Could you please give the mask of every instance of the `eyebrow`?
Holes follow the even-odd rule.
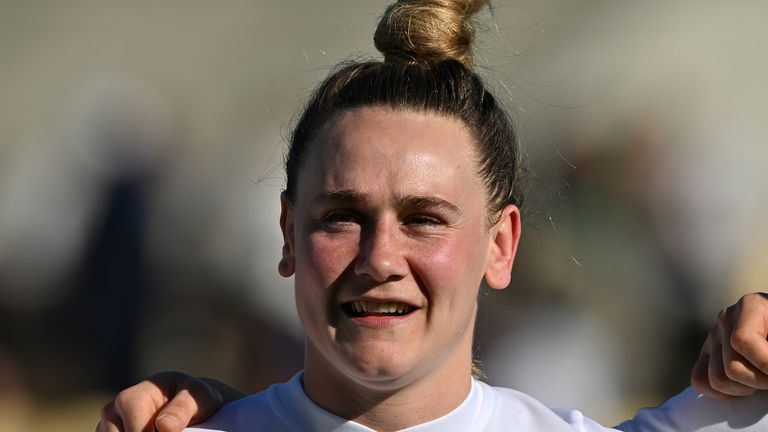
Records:
[[[463,213],[459,207],[448,201],[438,197],[430,196],[404,195],[406,196],[398,197],[397,201],[400,206],[414,208],[429,210],[441,210],[450,212],[460,216]]]
[[[366,200],[364,195],[354,190],[338,190],[336,191],[324,191],[315,196],[312,203],[319,204],[344,203],[353,204],[364,203]]]
[[[412,195],[396,196],[396,202],[399,207],[414,208],[428,210],[444,210],[459,215],[463,214],[460,208],[454,204],[444,199],[438,197],[430,196]],[[312,201],[316,204],[337,204],[341,203],[346,204],[364,204],[367,200],[364,194],[354,190],[339,190],[335,191],[327,191],[319,193]]]

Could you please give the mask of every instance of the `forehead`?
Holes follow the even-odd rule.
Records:
[[[426,113],[377,107],[368,107],[348,111],[338,116],[313,144],[301,174],[299,183],[310,189],[338,190],[347,189],[368,193],[399,195],[409,194],[430,195],[450,195],[461,199],[465,194],[485,195],[478,175],[474,140],[467,127],[457,120],[449,117]]]

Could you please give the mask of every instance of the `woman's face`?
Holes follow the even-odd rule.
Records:
[[[454,119],[435,115],[368,106],[339,115],[312,144],[299,174],[295,201],[290,206],[284,199],[281,223],[286,242],[280,269],[285,276],[295,273],[297,309],[307,335],[307,370],[315,368],[341,374],[360,383],[380,388],[401,386],[443,366],[469,370],[477,293],[483,276],[499,269],[499,229],[519,234],[519,215],[513,205],[504,211],[501,223],[489,228],[486,223],[486,192],[477,173],[475,146],[467,128]],[[518,237],[514,237],[511,252],[506,250],[508,276]]]

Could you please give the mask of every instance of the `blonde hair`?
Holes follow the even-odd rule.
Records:
[[[484,0],[403,0],[390,5],[379,22],[374,35],[374,45],[384,55],[385,61],[397,61],[422,62],[432,64],[454,59],[471,68],[473,62],[472,47],[475,36],[475,30],[472,18],[485,4]]]

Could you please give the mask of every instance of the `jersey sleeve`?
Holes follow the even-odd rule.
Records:
[[[702,395],[690,387],[659,406],[654,408],[646,408],[639,411],[634,418],[621,424],[615,428],[625,432],[721,432],[732,431],[747,432],[768,431],[768,391],[762,391],[747,397],[735,397],[723,400],[719,400]]]

